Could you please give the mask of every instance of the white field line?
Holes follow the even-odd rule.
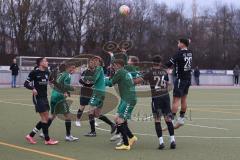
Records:
[[[214,129],[220,130],[224,130],[228,131],[230,129],[225,128],[213,127],[209,126],[205,126],[194,124],[186,124],[184,125],[190,126],[203,128]]]
[[[20,105],[25,106],[35,106],[33,104],[29,104],[19,103],[6,101],[0,100],[1,103],[12,104]]]
[[[197,117],[195,118],[191,118],[194,120],[215,120],[219,121],[217,120],[222,121],[240,121],[240,119],[231,119],[217,118],[205,118],[201,117]]]
[[[230,129],[224,128],[214,127],[210,126],[206,126],[194,124],[184,124],[186,125],[195,127],[206,128],[211,129],[224,130],[228,131]],[[150,116],[145,118],[142,120],[147,120],[151,118],[153,118],[153,116]],[[108,114],[106,115],[113,116],[112,114]],[[138,122],[139,121],[133,120],[134,122]]]
[[[189,138],[204,139],[240,139],[240,137],[218,137],[202,136],[176,136],[174,137],[181,138]],[[153,134],[141,133],[133,133],[133,134],[142,136],[146,136],[157,137],[157,136]],[[96,127],[96,129],[103,131],[110,132],[110,130],[101,128],[100,127]],[[164,137],[168,137],[170,135],[163,135]]]
[[[212,107],[225,106],[232,107],[237,106],[235,107],[240,107],[240,104],[188,104],[189,108],[191,106],[206,107]],[[151,105],[151,103],[149,103],[149,105],[139,103],[135,106],[141,106],[150,107]]]

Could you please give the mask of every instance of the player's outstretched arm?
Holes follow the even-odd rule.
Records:
[[[139,77],[134,79],[133,80],[133,81],[135,85],[140,84],[145,80],[141,77]]]
[[[112,81],[110,78],[105,78],[105,86],[112,87],[113,86]]]

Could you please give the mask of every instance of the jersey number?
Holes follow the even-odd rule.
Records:
[[[192,58],[193,57],[185,57],[184,60],[185,62],[184,71],[188,71],[191,70]]]
[[[154,76],[154,81],[157,81],[155,87],[155,89],[164,88],[166,88],[166,83],[164,79],[164,76]]]

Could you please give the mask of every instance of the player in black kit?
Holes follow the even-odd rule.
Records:
[[[187,97],[189,88],[191,84],[191,77],[192,63],[192,59],[193,55],[191,50],[188,49],[189,44],[189,40],[187,39],[179,39],[178,44],[179,51],[172,57],[166,65],[169,68],[173,66],[176,72],[176,79],[174,83],[173,97],[172,112],[174,117],[175,117],[178,110],[179,103],[181,102],[181,107],[180,116],[174,128],[178,128],[184,124],[184,119],[185,113],[187,109]]]
[[[160,56],[154,56],[153,61],[153,66],[148,72],[144,74],[143,79],[148,82],[149,82],[151,90],[152,98],[152,110],[155,122],[155,128],[157,135],[159,139],[159,149],[163,149],[165,147],[164,144],[162,133],[161,121],[161,117],[164,116],[165,122],[167,124],[170,137],[170,141],[171,143],[170,148],[175,150],[176,146],[174,134],[174,129],[172,121],[172,116],[170,102],[170,97],[168,92],[169,84],[169,80],[167,71],[164,69],[161,63],[162,60]]]
[[[36,144],[37,143],[33,138],[36,133],[42,128],[45,140],[45,144],[48,145],[54,145],[58,143],[58,141],[53,140],[49,137],[48,133],[49,123],[51,123],[51,120],[49,120],[49,109],[50,109],[48,100],[47,95],[47,88],[49,80],[48,62],[46,58],[42,57],[43,58],[39,58],[36,60],[37,66],[34,70],[31,71],[27,79],[24,84],[24,85],[27,89],[32,90],[33,98],[33,102],[35,106],[35,110],[39,113],[41,119],[37,124],[33,131],[25,137],[28,142],[32,144]]]
[[[82,86],[80,92],[80,105],[79,109],[77,113],[77,121],[75,122],[77,127],[80,127],[81,125],[80,120],[82,116],[83,112],[85,108],[89,103],[90,99],[91,99],[93,90],[92,91],[93,82],[88,81],[84,81],[84,77],[87,76],[93,76],[95,72],[95,70],[94,65],[92,60],[89,60],[89,65],[87,69],[81,74],[81,78],[80,78],[79,82]]]

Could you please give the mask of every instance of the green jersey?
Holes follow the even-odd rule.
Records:
[[[107,85],[111,86],[117,84],[118,84],[118,87],[121,99],[127,103],[133,104],[132,103],[136,104],[136,94],[135,87],[132,76],[128,71],[123,68],[119,70],[118,70],[111,80],[110,79],[107,83]]]
[[[53,94],[60,95],[58,96],[63,96],[65,92],[73,91],[75,89],[70,85],[71,83],[71,74],[65,71],[61,73],[60,73],[57,78],[56,82],[56,86],[58,87],[54,87],[52,93]]]
[[[106,90],[105,81],[105,77],[104,73],[103,68],[102,66],[97,66],[96,68],[93,76],[85,76],[84,79],[86,80],[93,81],[94,84],[93,89],[93,93],[94,95],[105,96],[105,88]]]

